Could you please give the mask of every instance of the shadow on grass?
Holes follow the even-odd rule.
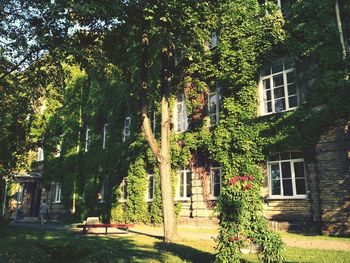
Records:
[[[214,258],[214,255],[210,253],[201,251],[197,249],[189,247],[184,245],[173,243],[157,242],[155,246],[156,249],[160,251],[169,252],[185,261],[196,262],[200,263],[209,262],[213,262]]]
[[[121,235],[115,235],[111,236],[105,235],[83,235],[68,231],[62,230],[22,227],[18,226],[14,227],[12,226],[0,232],[0,262],[33,263],[39,263],[43,262],[48,263],[64,262],[71,263],[82,262],[86,263],[133,262],[179,262],[183,261],[198,262],[213,262],[214,256],[210,253],[203,251],[184,245],[172,243],[165,243],[160,241],[161,237],[148,235],[141,232],[133,231],[133,235],[129,236]]]
[[[106,236],[83,236],[67,231],[51,230],[17,227],[10,227],[0,233],[0,262],[14,262],[19,263],[24,262],[28,263],[33,262],[51,262],[55,263],[62,262],[85,262],[102,262],[148,262],[153,261],[162,262],[167,261],[166,257],[153,248],[153,244],[154,240],[141,240],[141,242],[132,238],[122,237],[114,238]]]

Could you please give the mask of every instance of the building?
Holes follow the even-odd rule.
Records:
[[[330,96],[342,85],[326,83],[327,74],[333,74],[332,68],[337,66],[340,72],[343,68],[339,61],[328,61],[327,51],[341,54],[342,50],[333,47],[339,41],[331,37],[321,52],[314,56],[302,56],[296,52],[289,54],[288,46],[277,46],[280,50],[272,50],[270,59],[265,59],[258,71],[255,88],[256,92],[255,118],[247,129],[254,127],[257,123],[262,126],[261,135],[267,141],[271,140],[271,145],[265,144],[261,147],[265,157],[256,157],[265,172],[265,179],[263,192],[265,216],[269,219],[273,228],[278,229],[306,231],[311,228],[330,234],[349,234],[350,203],[349,162],[350,139],[347,113],[336,115],[333,122],[330,116],[337,107],[325,98],[313,102],[322,92],[316,88],[330,88]],[[51,127],[60,127],[63,142],[47,139],[46,146],[51,149],[44,161],[43,176],[47,178],[41,196],[50,202],[50,213],[59,217],[76,210],[81,216],[102,216],[105,220],[132,221],[150,223],[161,223],[159,184],[159,171],[143,144],[139,126],[140,118],[136,110],[138,106],[128,85],[108,84],[114,81],[106,73],[105,80],[91,79],[85,75],[79,77],[86,80],[84,87],[78,80],[69,87],[72,93],[82,90],[82,96],[73,103],[68,102],[58,117],[67,116],[69,120],[53,123]],[[227,118],[228,105],[230,93],[228,85],[219,79],[205,90],[190,95],[191,85],[172,97],[172,123],[175,196],[180,222],[184,224],[201,225],[214,224],[218,221],[214,208],[224,185],[234,175],[210,154],[208,148],[191,148],[198,137],[215,133],[216,127],[220,127],[220,120]],[[211,33],[208,49],[214,57],[220,45],[220,31]],[[156,102],[152,109],[152,126],[155,133],[159,131],[159,113]],[[287,20],[290,13],[283,1],[277,1]],[[116,82],[126,82],[123,76],[116,75]],[[346,78],[339,77],[346,87],[350,84]],[[62,146],[62,154],[57,157],[58,143]],[[339,36],[335,26],[329,33]],[[199,102],[194,111],[191,99]],[[114,72],[112,66],[107,70]],[[246,150],[255,151],[247,146]],[[200,124],[194,125],[197,120]]]

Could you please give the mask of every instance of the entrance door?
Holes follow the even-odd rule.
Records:
[[[41,189],[39,189],[37,183],[33,183],[32,193],[32,197],[30,211],[30,216],[33,217],[37,217],[39,214],[39,210],[41,198]]]

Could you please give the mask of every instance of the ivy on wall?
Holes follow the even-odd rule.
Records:
[[[176,185],[176,170],[180,167],[190,167],[199,172],[198,167],[208,166],[212,163],[217,163],[222,167],[223,175],[222,191],[216,208],[220,221],[220,233],[217,239],[217,262],[238,262],[240,251],[253,242],[263,247],[263,260],[267,262],[282,261],[283,244],[279,236],[268,229],[268,224],[262,213],[263,203],[260,191],[264,181],[264,172],[260,166],[268,154],[288,149],[299,148],[303,149],[308,160],[314,159],[314,147],[322,133],[332,126],[349,117],[349,82],[346,77],[349,73],[349,59],[343,61],[338,40],[332,1],[297,1],[289,12],[289,16],[285,20],[275,3],[259,5],[257,0],[234,1],[222,1],[212,7],[213,13],[212,20],[207,22],[208,28],[197,34],[209,36],[210,30],[219,31],[219,45],[212,49],[182,46],[186,53],[186,63],[181,64],[176,89],[185,94],[188,117],[190,121],[189,131],[181,134],[172,134],[171,149],[174,189]],[[137,222],[160,224],[162,219],[158,169],[154,158],[140,133],[139,94],[136,88],[138,69],[135,63],[139,56],[134,55],[132,64],[122,59],[118,53],[118,58],[124,62],[96,60],[83,71],[73,67],[67,67],[70,77],[62,94],[61,104],[48,120],[45,139],[45,159],[44,174],[47,185],[51,180],[62,180],[64,201],[67,208],[72,206],[73,193],[76,199],[76,212],[82,219],[93,215],[102,215],[104,221]],[[302,102],[296,110],[257,118],[257,80],[263,65],[271,64],[277,57],[293,56],[300,77],[297,81],[301,87],[304,80],[313,79],[304,75],[305,69],[315,79],[309,86],[303,87]],[[210,127],[206,111],[207,95],[210,89],[219,86],[223,98],[218,125]],[[149,95],[151,101],[159,101],[159,64],[154,63],[150,70],[152,76],[149,83],[156,88]],[[146,202],[148,173],[154,174],[156,183],[153,202]],[[122,142],[125,117],[131,117],[131,137]],[[119,202],[121,180],[126,177],[128,198],[125,202]],[[104,180],[108,180],[105,203],[97,204],[97,198]],[[108,123],[107,149],[102,148],[104,123]],[[91,143],[85,152],[85,133],[88,126],[91,130]],[[60,157],[54,157],[59,140],[63,140]],[[137,42],[133,42],[127,52],[137,52]],[[154,103],[151,107],[159,118],[158,104]],[[207,169],[203,169],[202,180],[209,177]],[[105,46],[111,43],[112,36],[107,36]],[[160,128],[156,117],[156,135]],[[150,46],[155,50],[160,46],[156,43]],[[175,93],[170,104],[174,105],[175,97]],[[177,203],[177,212],[181,207],[181,203]]]

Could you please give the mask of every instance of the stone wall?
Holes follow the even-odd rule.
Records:
[[[326,234],[340,235],[345,234],[350,234],[350,186],[349,159],[348,152],[350,149],[350,134],[346,134],[344,131],[344,127],[339,126],[330,130],[320,138],[320,140],[316,147],[316,157],[317,171],[319,179],[320,201],[322,227],[322,231]]]
[[[49,208],[48,210],[49,218],[54,220],[62,218],[66,216],[67,214],[67,210],[64,206],[62,202],[54,202],[54,182],[51,182],[50,187],[42,190],[41,200],[45,199],[47,204],[48,204]]]

